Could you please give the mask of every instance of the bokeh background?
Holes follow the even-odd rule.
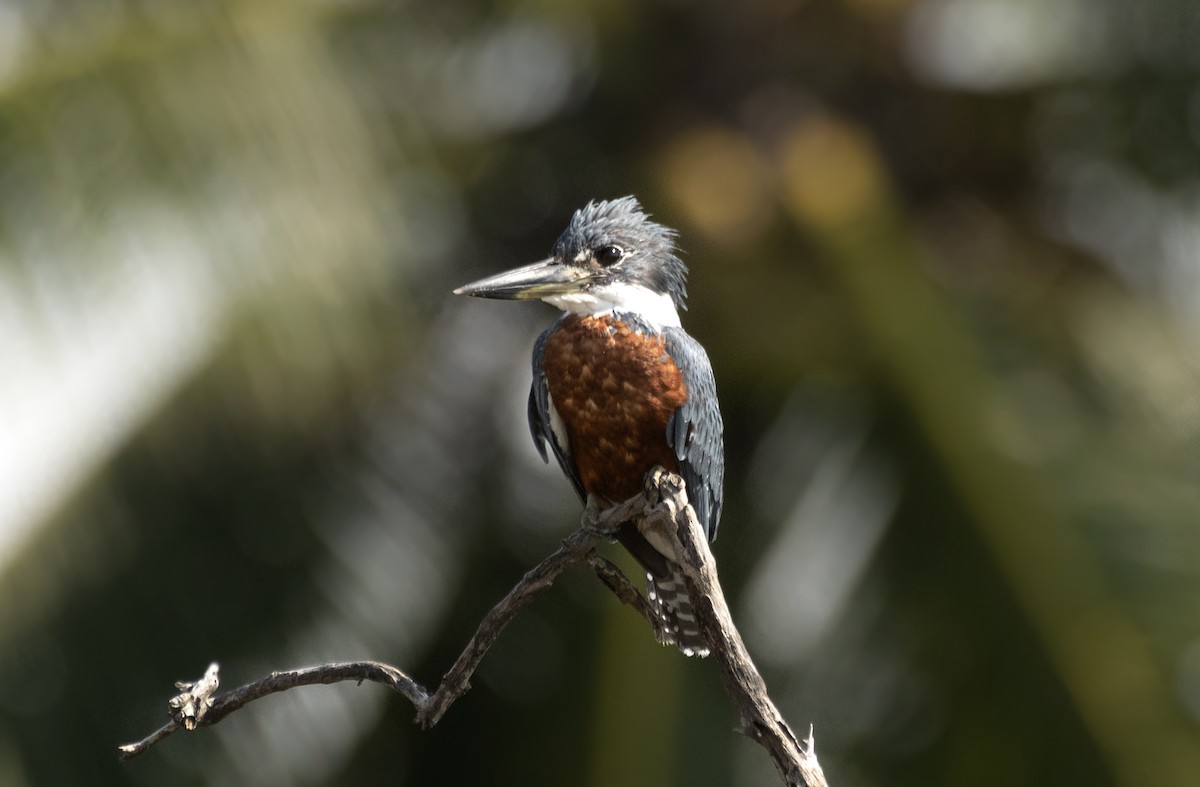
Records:
[[[346,658],[386,659],[435,685],[488,606],[577,523],[578,505],[556,469],[538,460],[524,425],[529,349],[553,308],[452,299],[454,285],[544,256],[573,209],[590,199],[636,193],[658,220],[679,228],[693,276],[685,326],[710,349],[727,423],[728,501],[715,551],[740,625],[784,713],[799,731],[812,724],[831,785],[1200,785],[1200,10],[1192,0],[570,0],[361,0],[0,0],[0,785],[772,785],[776,775],[763,752],[738,734],[714,666],[656,646],[646,626],[578,571],[522,614],[487,658],[472,690],[434,731],[416,731],[408,704],[377,686],[314,687],[261,701],[209,731],[173,737],[133,763],[117,763],[115,748],[163,723],[172,686],[219,660],[226,687],[280,668]]]

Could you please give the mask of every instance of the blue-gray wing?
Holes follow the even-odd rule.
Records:
[[[547,444],[552,452],[563,472],[572,483],[581,500],[586,500],[586,495],[570,452],[569,445],[565,444],[565,436],[561,438],[553,432],[550,410],[550,401],[548,385],[543,369],[544,349],[547,337],[555,326],[551,326],[539,336],[535,344],[532,361],[533,378],[528,403],[527,413],[530,431],[536,448],[543,460],[548,463]]]
[[[688,399],[668,421],[666,437],[680,463],[681,474],[685,482],[689,499],[710,540],[715,539],[723,502],[724,461],[723,440],[723,425],[716,394],[715,380],[709,360],[702,346],[679,328],[667,328],[664,332],[667,352],[681,371],[688,391]]]

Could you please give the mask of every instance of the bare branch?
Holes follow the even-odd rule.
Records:
[[[633,522],[656,543],[672,545],[675,562],[681,567],[695,614],[714,658],[718,661],[726,688],[741,718],[743,731],[766,749],[788,787],[828,787],[815,754],[811,728],[805,741],[799,740],[777,710],[731,619],[707,541],[686,496],[683,480],[658,468],[647,476],[645,492],[620,505],[602,511],[590,500],[580,528],[565,539],[557,550],[528,572],[506,596],[489,611],[435,692],[431,693],[398,668],[374,661],[332,663],[272,674],[214,698],[218,682],[217,665],[212,665],[201,680],[176,684],[182,693],[171,699],[172,720],[142,740],[119,747],[122,759],[134,758],[178,730],[212,725],[256,699],[300,686],[350,681],[386,684],[414,704],[416,722],[426,728],[436,725],[451,705],[470,689],[470,678],[503,629],[536,594],[549,587],[567,567],[587,562],[601,582],[622,602],[632,607],[657,630],[662,624],[649,602],[614,564],[594,551],[599,538],[611,539],[622,523]]]
[[[588,562],[599,579],[621,602],[631,607],[650,623],[657,630],[663,625],[661,620],[645,597],[614,563],[596,552],[591,552],[588,557]]]
[[[369,681],[388,685],[409,700],[416,710],[416,722],[427,728],[437,723],[449,707],[470,688],[470,679],[486,653],[518,611],[532,600],[535,595],[550,586],[567,567],[587,561],[599,537],[612,535],[600,525],[592,524],[580,528],[565,539],[559,548],[526,574],[508,594],[487,613],[462,653],[432,694],[400,669],[380,662],[368,661],[332,663],[301,669],[273,673],[215,698],[211,696],[217,687],[217,668],[214,664],[200,681],[176,683],[181,693],[169,701],[173,719],[142,740],[119,747],[121,759],[129,759],[137,756],[181,728],[189,729],[216,724],[231,713],[259,698],[300,686],[352,681]]]
[[[490,610],[465,648],[443,679],[437,691],[424,703],[417,706],[416,722],[426,728],[435,725],[453,703],[469,689],[469,679],[503,629],[523,606],[529,603],[535,594],[550,586],[564,569],[584,561],[593,550],[597,537],[596,530],[581,527],[565,539],[559,549],[526,574],[507,596]]]
[[[817,759],[812,731],[803,743],[797,738],[768,695],[765,683],[753,662],[731,617],[716,571],[715,562],[702,529],[687,499],[682,479],[659,469],[647,476],[644,515],[637,522],[643,533],[655,533],[655,543],[667,542],[676,549],[675,560],[682,569],[689,596],[699,624],[714,658],[718,661],[726,688],[741,717],[744,732],[767,750],[783,780],[790,787],[828,787]]]
[[[387,685],[410,700],[418,708],[428,700],[428,692],[401,670],[383,663],[371,661],[327,663],[312,667],[278,672],[233,690],[211,700],[208,710],[198,721],[197,726],[211,726],[253,701],[269,695],[301,686],[329,684],[345,681],[363,682],[368,681]],[[160,741],[182,728],[190,729],[176,712],[172,720],[142,740],[119,747],[121,758],[128,759],[138,756]],[[169,706],[175,711],[179,696],[169,701]],[[190,684],[176,684],[182,688]],[[215,672],[211,666],[209,672]]]

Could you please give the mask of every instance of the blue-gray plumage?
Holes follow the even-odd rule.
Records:
[[[672,415],[667,427],[667,439],[676,453],[691,503],[711,542],[716,537],[723,501],[724,462],[723,449],[723,425],[719,409],[714,376],[707,356],[700,344],[680,329],[668,328],[665,332],[667,351],[682,371],[689,393],[687,401]]]
[[[582,499],[593,498],[601,507],[615,505],[640,492],[645,475],[657,465],[682,475],[692,507],[711,540],[716,534],[722,506],[724,472],[722,426],[712,370],[703,348],[681,328],[677,309],[684,308],[687,269],[676,253],[674,231],[652,221],[632,196],[617,200],[591,203],[576,212],[548,259],[458,288],[457,294],[521,300],[540,299],[561,307],[565,314],[538,338],[533,353],[533,380],[528,405],[529,425],[537,451],[548,462],[547,446]],[[617,537],[647,570],[651,600],[664,622],[664,638],[690,654],[707,652],[680,575],[665,553],[628,523]]]

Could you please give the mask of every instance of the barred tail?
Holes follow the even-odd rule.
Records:
[[[648,583],[648,599],[659,620],[657,638],[663,644],[674,644],[687,656],[708,656],[709,649],[699,628],[680,569],[661,551],[649,542],[637,529],[633,523],[623,523],[618,529],[617,538],[645,569]]]
[[[648,597],[651,605],[661,621],[658,637],[663,644],[675,644],[685,655],[703,657],[709,655],[709,649],[697,622],[681,573],[675,565],[669,563],[666,577],[660,577],[647,571]]]

